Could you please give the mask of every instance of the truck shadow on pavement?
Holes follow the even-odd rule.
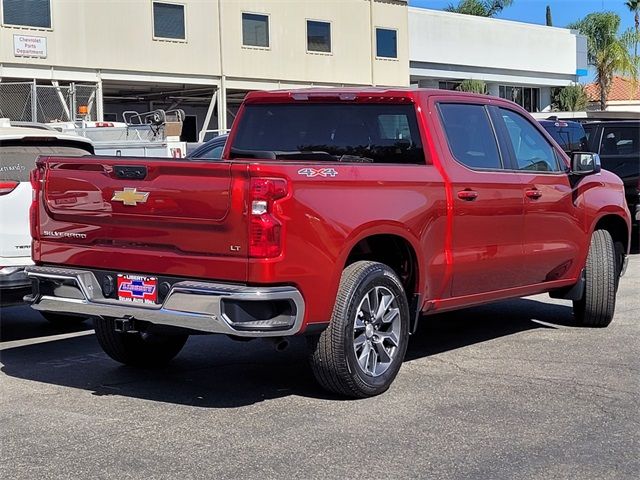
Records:
[[[234,408],[253,404],[266,400],[294,395],[322,399],[341,400],[326,393],[316,385],[306,361],[306,339],[295,337],[287,351],[279,353],[265,341],[237,342],[222,336],[192,336],[181,353],[169,366],[158,369],[140,369],[122,366],[113,361],[102,352],[94,335],[86,334],[81,336],[7,348],[0,352],[3,373],[11,377],[88,391],[97,396],[114,395],[205,408]],[[567,306],[544,303],[529,299],[518,299],[425,318],[410,341],[406,361],[422,358],[493,339],[539,328],[552,328],[556,325],[571,325],[572,319],[571,309]],[[32,330],[27,322],[23,335],[13,335],[24,339]],[[425,365],[425,375],[429,374],[429,368],[439,368],[434,361],[431,367]],[[3,317],[2,323],[15,321]],[[90,329],[90,321],[84,327]]]

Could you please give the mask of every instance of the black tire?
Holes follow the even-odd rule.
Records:
[[[115,361],[132,366],[155,367],[166,365],[170,361],[180,352],[189,336],[185,335],[164,335],[152,333],[120,333],[115,330],[115,323],[114,319],[94,318],[95,333],[98,341],[103,350]]]
[[[573,309],[575,318],[578,324],[590,327],[607,327],[614,317],[616,294],[619,278],[619,272],[618,260],[613,240],[609,232],[605,230],[596,230],[592,236],[585,269],[585,285],[583,297],[579,300],[573,302]]]
[[[76,316],[64,314],[49,312],[40,312],[43,317],[49,322],[57,326],[70,326],[77,325],[89,319],[89,317],[80,316]]]
[[[409,306],[402,284],[393,270],[384,264],[368,261],[360,261],[348,266],[343,272],[332,316],[328,327],[318,336],[309,337],[310,361],[315,378],[324,389],[347,397],[364,398],[380,394],[387,390],[395,378],[402,364],[407,349],[409,330]],[[396,319],[399,315],[399,324],[393,319],[393,325],[399,325],[400,330],[399,335],[395,335],[397,346],[389,348],[394,352],[384,372],[375,377],[366,373],[358,362],[356,355],[355,338],[355,323],[361,303],[373,288],[375,296],[379,290],[391,292],[394,296]],[[371,339],[370,346],[376,338],[375,334]],[[370,351],[378,351],[378,345]],[[368,356],[364,363],[369,363]],[[384,287],[378,290],[374,287]],[[367,329],[367,335],[372,333]]]

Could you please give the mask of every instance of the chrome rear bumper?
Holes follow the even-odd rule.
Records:
[[[296,288],[287,286],[261,287],[193,281],[182,281],[174,283],[162,304],[149,304],[135,303],[104,297],[99,281],[91,271],[41,266],[30,266],[25,269],[29,278],[38,280],[33,295],[25,299],[31,302],[34,309],[42,311],[143,321],[151,324],[181,328],[206,333],[218,333],[248,337],[286,336],[299,333],[304,316],[304,299]]]

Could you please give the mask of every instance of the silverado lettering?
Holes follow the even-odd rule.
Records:
[[[36,284],[31,300],[36,310],[94,317],[97,338],[108,355],[124,364],[160,364],[177,356],[190,333],[213,333],[252,338],[267,337],[281,343],[286,336],[308,335],[312,370],[323,387],[347,396],[366,397],[386,391],[400,369],[410,337],[420,316],[541,292],[572,300],[576,321],[588,326],[606,327],[613,318],[617,285],[625,268],[630,242],[630,217],[621,180],[601,167],[598,155],[579,151],[569,158],[542,127],[517,105],[495,97],[437,90],[369,88],[258,92],[248,94],[230,133],[221,160],[127,159],[127,166],[147,168],[144,179],[118,178],[113,168],[123,161],[113,157],[41,157],[31,178],[35,193],[31,213],[35,265],[27,271]],[[146,201],[123,202],[120,193],[130,189],[147,194]],[[123,278],[133,283],[123,290]],[[145,304],[130,299],[144,296]]]

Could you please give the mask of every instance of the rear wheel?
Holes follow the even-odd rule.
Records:
[[[132,333],[122,333],[115,330],[115,319],[94,318],[95,333],[99,343],[103,349],[112,359],[127,365],[152,367],[164,365],[170,361],[180,352],[189,336],[187,335],[166,335],[140,332]]]
[[[397,375],[405,355],[408,341],[409,321],[409,307],[402,284],[393,270],[384,264],[367,261],[360,261],[348,266],[343,272],[333,314],[328,328],[318,336],[310,338],[311,355],[310,360],[314,375],[322,387],[330,391],[350,397],[361,398],[377,395],[387,390]]]
[[[63,314],[48,312],[40,312],[43,317],[48,321],[53,324],[57,326],[67,326],[76,325],[88,320],[88,317]]]
[[[593,234],[591,241],[585,269],[585,286],[582,298],[573,303],[574,314],[578,323],[590,327],[607,327],[613,319],[615,307],[615,300],[620,271],[619,247],[617,251],[609,231],[603,230],[596,230]]]

